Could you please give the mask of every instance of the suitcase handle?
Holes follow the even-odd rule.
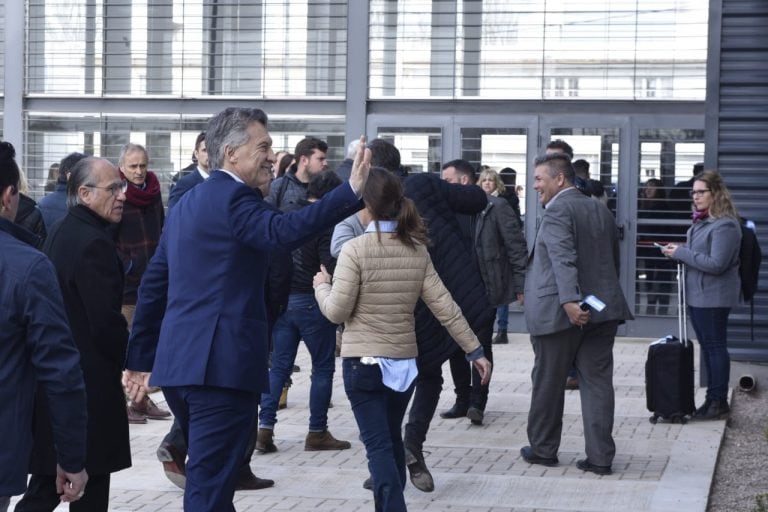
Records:
[[[678,298],[678,332],[680,341],[683,345],[687,345],[689,341],[687,334],[687,315],[686,304],[685,267],[683,263],[677,261]]]

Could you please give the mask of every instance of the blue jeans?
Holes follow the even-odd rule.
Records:
[[[266,428],[273,428],[277,421],[277,408],[281,392],[290,375],[296,358],[299,342],[303,340],[310,354],[312,363],[311,385],[309,400],[310,411],[309,432],[321,432],[327,429],[327,410],[331,398],[335,361],[336,327],[322,315],[313,294],[290,294],[287,309],[277,320],[273,329],[273,348],[270,372],[269,371],[270,392],[262,395],[259,417],[259,426]]]
[[[351,405],[367,454],[369,471],[371,475],[374,487],[375,511],[380,512],[406,512],[406,507],[403,492],[406,481],[405,451],[401,432],[403,419],[414,388],[413,384],[404,392],[394,391],[383,384],[381,371],[379,365],[363,365],[358,358],[344,358],[343,363],[343,374],[345,390]]]
[[[496,311],[497,323],[497,331],[506,331],[508,327],[509,308],[509,304],[504,304],[497,307]]]
[[[727,325],[730,308],[702,308],[689,306],[689,315],[700,345],[707,374],[707,385],[706,400],[726,400],[729,386],[730,370],[730,360],[727,348]]]

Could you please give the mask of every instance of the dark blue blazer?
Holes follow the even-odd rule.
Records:
[[[224,172],[214,171],[210,178],[187,192],[169,214],[158,248],[143,277],[128,350],[126,369],[152,372],[151,384],[161,386],[215,386],[255,392],[268,392],[267,360],[268,350],[267,317],[264,292],[269,256],[275,249],[295,249],[359,209],[362,205],[348,184],[340,186],[312,205],[290,213],[276,212],[265,205],[260,193],[238,182]]]
[[[180,178],[170,192],[167,204],[167,209],[170,210],[181,198],[188,191],[204,181],[203,177],[197,168],[193,171]]]

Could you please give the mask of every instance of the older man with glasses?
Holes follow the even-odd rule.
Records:
[[[70,510],[108,510],[110,474],[131,466],[128,424],[121,378],[128,337],[127,323],[121,312],[124,273],[109,228],[121,220],[125,201],[126,182],[122,180],[116,167],[104,159],[89,157],[78,162],[72,170],[67,189],[68,213],[47,238],[44,249],[56,270],[71,331],[80,353],[80,361],[87,394],[87,452],[85,468],[90,477],[81,500],[71,505]],[[34,448],[30,468],[32,474],[27,491],[15,511],[53,511],[61,501],[56,491],[56,457],[48,404],[42,393],[38,393],[34,429]]]

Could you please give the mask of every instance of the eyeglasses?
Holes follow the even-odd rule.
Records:
[[[96,188],[105,190],[111,193],[112,197],[117,196],[121,193],[125,193],[127,191],[128,183],[126,180],[123,180],[119,183],[113,183],[112,185],[105,187],[101,187],[96,185],[90,184],[83,185],[90,188]]]
[[[696,197],[701,196],[708,192],[710,192],[710,189],[703,189],[699,190],[691,190],[689,194],[690,194],[691,197]]]

